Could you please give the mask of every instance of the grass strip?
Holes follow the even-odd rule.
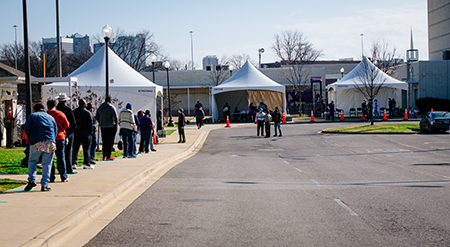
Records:
[[[5,179],[0,179],[0,193],[2,193],[8,190],[16,188],[23,185],[27,183],[28,182],[17,180],[12,180],[7,178]]]
[[[376,125],[362,125],[358,126],[344,127],[328,129],[323,131],[325,133],[329,132],[350,133],[417,133],[419,129],[419,124],[380,124]]]

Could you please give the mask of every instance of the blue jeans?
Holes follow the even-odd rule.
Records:
[[[49,178],[50,180],[51,171],[51,167],[53,164],[53,160],[54,152],[50,153],[46,153],[41,151],[36,151],[36,150],[33,145],[30,145],[29,159],[28,164],[28,181],[31,182],[35,182],[36,178],[37,170],[37,164],[39,160],[39,159],[42,155],[42,172],[41,185],[44,186],[48,186]]]
[[[277,130],[279,130],[279,134],[282,135],[281,128],[281,123],[274,123],[274,133],[275,137],[277,134]]]
[[[91,156],[91,161],[95,161],[95,157],[96,151],[97,141],[96,132],[93,132],[92,137],[90,152]]]
[[[374,117],[378,119],[380,115],[379,116],[379,111],[375,110],[374,113]]]
[[[122,135],[123,145],[123,155],[126,156],[132,156],[133,154],[133,133],[132,133],[133,131],[129,129],[125,129],[121,128],[120,131],[121,137]]]
[[[66,170],[65,157],[64,159],[65,144],[65,140],[56,140],[56,149],[55,153],[57,158],[57,167],[61,180],[62,181],[67,179],[68,178]],[[53,164],[52,163],[51,170],[51,175],[50,180],[55,180],[55,168]]]
[[[72,151],[74,139],[74,135],[73,133],[69,135],[67,135],[68,142],[65,148],[65,152],[64,157],[65,155],[66,171],[68,173],[73,173],[72,164]]]

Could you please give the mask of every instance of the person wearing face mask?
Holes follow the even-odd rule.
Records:
[[[259,111],[256,115],[257,131],[257,136],[259,136],[261,131],[261,136],[264,136],[264,131],[265,115],[266,115],[262,108],[261,107]]]

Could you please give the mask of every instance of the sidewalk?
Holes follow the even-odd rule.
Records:
[[[48,192],[40,192],[40,183],[29,192],[23,192],[24,186],[0,194],[0,237],[2,246],[83,246],[112,220],[170,169],[184,160],[196,154],[203,144],[209,132],[213,129],[223,128],[223,124],[209,124],[198,130],[194,123],[193,124],[186,126],[186,143],[177,143],[178,137],[177,131],[166,138],[161,138],[162,142],[155,146],[157,152],[141,155],[134,159],[126,159],[118,158],[114,161],[105,162],[99,161],[93,170],[77,169],[78,175],[69,175],[70,183],[60,183],[58,175],[56,183],[49,184],[52,190]],[[0,174],[0,178],[9,178],[27,181],[27,174],[14,175],[8,174]],[[38,175],[37,180],[42,176]]]

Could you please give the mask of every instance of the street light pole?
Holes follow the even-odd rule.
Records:
[[[341,80],[343,78],[344,70],[345,72],[344,68],[342,68],[340,69],[341,75]]]
[[[150,60],[152,64],[152,69],[153,79],[153,83],[155,83],[155,66],[156,58],[157,58],[153,53],[150,57]]]
[[[234,68],[233,65],[229,65],[230,75],[231,78],[233,74],[233,72],[232,72]]]
[[[191,69],[194,70],[194,66],[193,53],[193,31],[190,31],[191,37]]]
[[[108,53],[109,53],[108,44],[109,41],[111,36],[112,29],[107,23],[102,29],[102,33],[105,40],[105,63],[106,69],[105,67],[106,75],[105,73],[106,83],[106,97],[110,96],[109,95],[109,72]]]
[[[30,116],[32,112],[32,98],[31,81],[30,74],[31,76],[30,65],[29,51],[28,30],[27,9],[27,1],[23,0],[23,21],[24,29],[23,27],[24,33],[24,44],[25,66],[26,88],[26,117]]]
[[[261,48],[258,50],[259,54],[259,68],[261,68],[261,54],[265,52],[264,48]]]
[[[174,124],[172,118],[172,112],[171,103],[170,90],[169,75],[169,71],[170,63],[167,61],[165,61],[164,64],[165,70],[166,68],[167,77],[168,95],[169,113],[169,121],[168,126],[174,126]]]
[[[56,25],[57,31],[57,35],[56,39],[57,45],[57,77],[61,77],[62,75],[62,71],[61,52],[61,46],[60,27],[59,8],[59,0],[56,0],[56,21],[57,27]]]
[[[17,69],[17,49],[18,51],[17,46],[17,27],[19,26],[15,25],[13,26],[15,29],[15,69]]]

